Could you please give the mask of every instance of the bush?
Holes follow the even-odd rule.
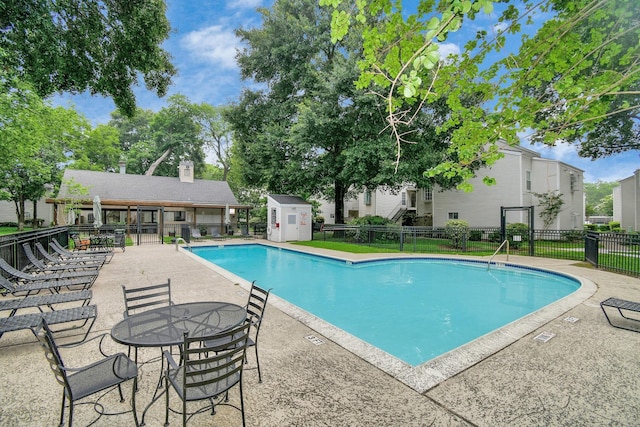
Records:
[[[521,243],[529,241],[529,229],[527,224],[521,223],[511,223],[506,226],[506,234],[509,241],[509,245],[514,249],[518,249]],[[520,241],[514,241],[514,236],[520,236]]]
[[[612,221],[608,223],[610,230],[614,232],[621,232],[621,226],[620,222],[616,221]]]
[[[584,240],[585,234],[585,232],[581,230],[574,230],[572,231],[562,232],[562,237],[565,241],[570,242],[578,242]]]
[[[470,230],[469,233],[469,241],[481,241],[482,239],[482,231],[480,230]]]
[[[598,226],[598,231],[610,231],[610,226],[607,224],[603,224]]]
[[[446,223],[445,230],[447,236],[452,242],[454,248],[458,248],[463,249],[465,244],[468,239],[469,233],[469,226],[467,221],[461,220],[451,220]]]
[[[598,225],[596,224],[585,224],[585,229],[591,231],[597,231],[598,229]]]

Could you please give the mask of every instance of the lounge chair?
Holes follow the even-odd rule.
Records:
[[[220,234],[217,228],[212,227],[211,229],[210,227],[210,234],[214,240],[224,240],[226,237]]]
[[[48,280],[63,280],[76,278],[80,278],[92,285],[98,275],[96,271],[75,271],[53,272],[48,273],[46,272],[37,273],[37,274],[24,272],[16,269],[10,265],[2,258],[0,258],[0,269],[6,272],[10,276],[14,278],[16,283],[23,283],[38,282]]]
[[[92,282],[82,278],[69,279],[65,280],[48,280],[34,281],[27,283],[15,283],[0,275],[0,294],[4,296],[9,295],[20,297],[30,296],[38,293],[43,290],[47,290],[52,294],[59,293],[62,288],[65,288],[69,290],[74,289],[86,290],[90,288],[92,284]]]
[[[67,265],[72,266],[76,265],[87,266],[97,266],[102,267],[106,259],[105,257],[95,258],[87,258],[89,257],[74,259],[65,259],[55,256],[51,254],[38,242],[36,244],[36,248],[41,255],[48,261],[48,265]]]
[[[96,258],[94,259],[104,258],[105,263],[109,263],[113,256],[113,251],[77,251],[73,252],[68,250],[63,246],[53,237],[50,243],[50,248],[52,249],[62,257],[66,259],[73,259]]]
[[[640,332],[640,307],[640,303],[612,297],[600,303],[601,308],[608,322],[611,326],[636,332]],[[613,323],[610,318],[605,307],[617,310],[620,318],[622,318],[615,323]],[[628,314],[630,313],[636,313],[633,317]]]
[[[24,243],[23,248],[24,252],[31,264],[28,268],[29,271],[38,272],[72,271],[76,271],[80,270],[85,271],[96,271],[100,269],[103,263],[64,262],[50,263],[46,264],[41,260],[36,257],[28,242]]]
[[[195,228],[193,229],[191,229],[191,237],[196,240],[200,240],[204,238],[203,237],[201,234],[199,229]]]

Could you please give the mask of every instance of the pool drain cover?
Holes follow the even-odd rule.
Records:
[[[324,341],[317,337],[313,335],[309,335],[305,337],[308,340],[312,343],[316,345],[320,345],[324,344]]]
[[[535,340],[547,343],[545,342],[547,342],[555,336],[555,334],[550,332],[542,332],[542,333],[535,337],[534,340]]]

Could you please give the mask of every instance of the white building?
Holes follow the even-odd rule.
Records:
[[[620,185],[613,188],[613,220],[620,222],[621,230],[632,231],[636,231],[640,230],[640,169],[637,169],[632,176],[619,181]]]
[[[474,189],[469,194],[459,190],[419,189],[412,185],[406,185],[399,191],[378,190],[359,194],[356,199],[345,201],[345,222],[352,218],[370,215],[377,215],[391,219],[399,223],[408,214],[416,217],[415,225],[442,227],[451,219],[458,219],[467,221],[471,227],[500,227],[500,207],[524,207],[533,206],[536,213],[534,227],[539,230],[545,227],[539,215],[542,210],[534,193],[557,192],[561,194],[564,204],[560,213],[549,229],[554,230],[582,229],[584,216],[584,194],[583,171],[560,161],[542,158],[539,153],[520,146],[513,147],[500,143],[500,151],[505,155],[490,168],[478,171],[478,176],[470,181]],[[320,208],[327,224],[335,223],[333,204],[324,202]],[[507,223],[517,222],[528,223],[527,212],[508,212]],[[481,181],[484,176],[496,178],[497,184],[489,187]]]
[[[288,195],[277,195],[273,194],[268,196],[267,201],[268,214],[267,229],[267,239],[275,242],[298,241],[308,241],[312,240],[312,205],[300,197]]]

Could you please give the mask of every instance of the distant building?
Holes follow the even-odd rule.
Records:
[[[620,185],[613,188],[613,220],[619,222],[622,229],[628,231],[640,231],[640,169],[637,169],[632,176],[618,181]]]
[[[193,162],[181,162],[179,177],[150,176],[126,174],[123,168],[117,173],[67,169],[64,173],[63,182],[56,198],[46,200],[55,206],[55,221],[61,225],[67,224],[73,219],[74,224],[93,224],[93,198],[99,196],[102,209],[102,220],[105,225],[126,225],[141,224],[152,229],[160,227],[188,225],[194,227],[200,224],[216,225],[218,233],[224,233],[225,217],[228,209],[232,225],[237,225],[237,211],[246,210],[248,215],[249,206],[240,204],[237,200],[226,181],[218,181],[194,179]],[[88,190],[87,194],[75,194],[68,183],[79,184]],[[69,209],[78,210],[77,215],[69,215]]]
[[[368,215],[376,215],[388,218],[400,224],[410,218],[413,225],[444,227],[449,220],[456,219],[467,221],[471,227],[498,227],[500,223],[500,207],[533,207],[536,214],[534,227],[541,229],[543,225],[535,193],[557,192],[561,194],[564,204],[560,213],[549,229],[554,230],[582,229],[584,218],[584,193],[583,170],[559,161],[542,158],[539,153],[520,146],[513,147],[499,142],[499,149],[505,156],[488,169],[478,170],[477,177],[469,181],[474,189],[469,193],[457,190],[443,190],[438,187],[431,189],[418,188],[409,183],[398,191],[378,190],[365,192],[350,200],[345,200],[345,222],[352,218]],[[324,202],[320,208],[327,224],[335,223],[333,203]],[[526,211],[508,213],[507,222],[527,222]],[[496,186],[487,186],[482,181],[483,176],[490,176],[496,179]]]

